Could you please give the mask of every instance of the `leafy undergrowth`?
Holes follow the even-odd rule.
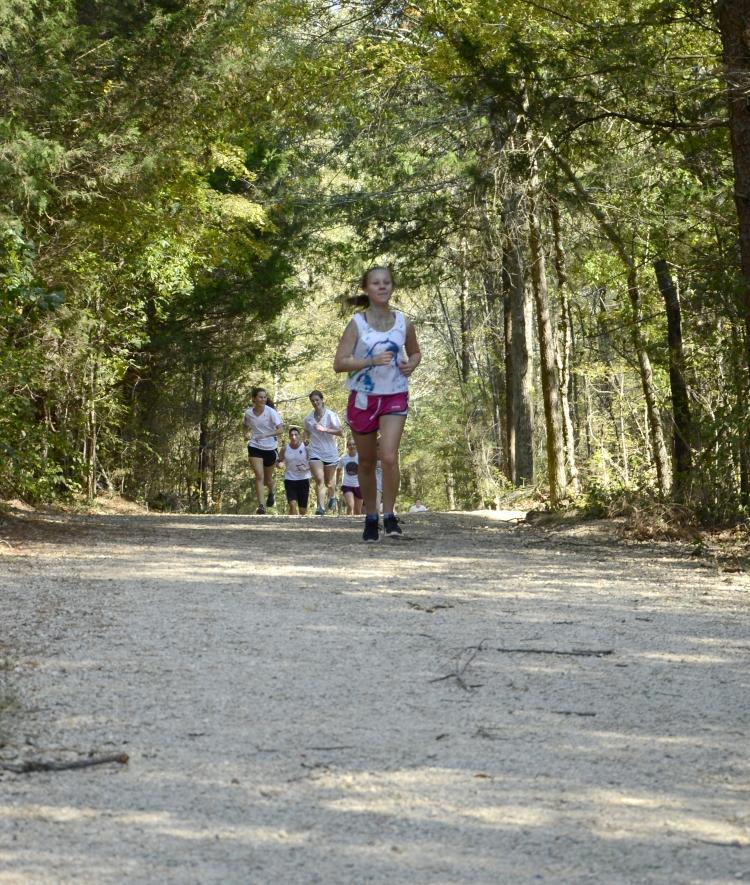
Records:
[[[713,559],[722,571],[733,572],[750,571],[750,520],[740,519],[722,526],[707,525],[693,508],[675,503],[650,500],[644,496],[622,494],[605,501],[578,501],[555,511],[548,509],[545,502],[540,509],[533,509],[527,516],[527,522],[552,528],[607,522],[612,526],[615,535],[624,540],[634,542],[673,543],[689,546],[692,555]]]

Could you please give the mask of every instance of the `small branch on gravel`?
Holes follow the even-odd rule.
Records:
[[[596,712],[590,711],[583,711],[561,710],[553,710],[552,713],[558,715],[574,716],[583,717],[594,717],[597,715]]]
[[[721,847],[734,848],[747,848],[749,843],[740,841],[739,839],[731,841],[725,841],[711,840],[699,838],[695,838],[693,841],[703,844]]]
[[[481,684],[467,684],[463,677],[466,670],[479,652],[483,650],[483,644],[490,640],[484,639],[476,646],[469,646],[460,651],[456,657],[456,667],[453,672],[441,677],[430,680],[430,684],[454,678],[461,688],[469,692],[476,688],[481,686]],[[462,658],[467,652],[471,652],[468,658],[462,662]]]
[[[438,603],[431,606],[424,606],[418,603],[407,601],[408,606],[416,610],[428,613],[433,613],[438,610],[445,609],[450,609],[454,607],[452,604],[444,604]]]
[[[79,769],[114,762],[125,764],[129,762],[129,756],[125,753],[95,756],[85,759],[66,762],[62,761],[29,760],[21,764],[5,763],[0,763],[0,769],[18,773],[26,773],[42,771],[57,771],[73,769]]]
[[[599,657],[614,654],[614,649],[582,649],[564,650],[546,649],[524,648],[509,648],[499,647],[493,650],[503,653],[549,654],[550,655],[575,656],[595,656]]]

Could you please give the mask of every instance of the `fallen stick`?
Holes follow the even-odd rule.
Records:
[[[562,650],[550,649],[518,648],[509,648],[499,647],[494,650],[503,653],[518,653],[559,655],[570,656],[606,656],[614,653],[614,649],[584,649]]]
[[[129,762],[129,756],[125,753],[121,753],[65,762],[57,761],[29,760],[21,764],[7,763],[0,763],[0,769],[6,770],[16,773],[27,773],[41,771],[57,771],[84,768],[114,762],[125,764]]]
[[[480,651],[483,651],[483,644],[489,640],[484,639],[476,646],[470,646],[462,650],[456,657],[457,665],[454,671],[444,676],[431,679],[429,683],[435,683],[451,679],[455,679],[459,686],[465,690],[471,692],[474,688],[481,687],[481,684],[467,684],[463,677],[466,670],[471,663]],[[461,664],[461,658],[467,652],[472,652],[466,661]]]

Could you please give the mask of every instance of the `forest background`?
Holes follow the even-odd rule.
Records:
[[[603,511],[627,501],[666,502],[705,522],[746,519],[750,493],[748,390],[750,376],[750,2],[580,0],[574,4],[487,0],[392,2],[300,0],[0,0],[0,497],[46,502],[92,500],[103,489],[158,507],[208,512],[252,512],[254,505],[240,426],[253,384],[266,385],[288,424],[303,419],[314,387],[342,414],[346,391],[330,364],[363,268],[375,263],[394,266],[398,303],[416,326],[425,359],[413,379],[410,417],[402,451],[402,505],[419,496],[433,509],[492,507],[518,487],[557,508],[573,503]]]

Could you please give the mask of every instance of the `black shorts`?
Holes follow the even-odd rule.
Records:
[[[285,479],[284,482],[286,498],[288,502],[297,502],[300,508],[307,509],[309,499],[310,483],[310,479],[305,479],[291,480]]]
[[[355,499],[364,500],[361,492],[360,486],[345,486],[345,485],[340,487],[343,494],[352,493]]]
[[[262,459],[264,467],[268,468],[274,466],[277,460],[277,449],[272,449],[270,450],[257,448],[248,444],[248,458],[258,458]]]

